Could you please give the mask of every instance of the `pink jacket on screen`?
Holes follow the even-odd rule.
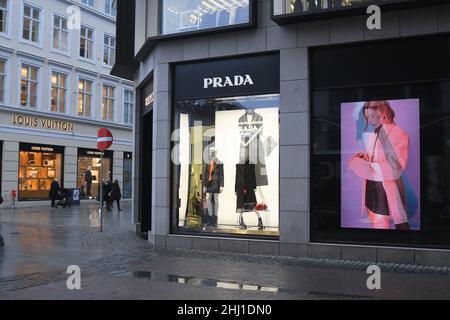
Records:
[[[405,131],[394,123],[383,125],[380,131],[377,144],[374,149],[376,138],[376,133],[364,133],[366,140],[366,152],[371,160],[373,154],[373,162],[354,157],[349,161],[349,168],[356,174],[364,180],[363,184],[362,205],[364,212],[366,212],[365,198],[366,180],[382,182],[387,196],[390,215],[395,224],[399,224],[408,222],[406,210],[406,193],[402,175],[406,168],[408,162],[409,148],[409,138]]]

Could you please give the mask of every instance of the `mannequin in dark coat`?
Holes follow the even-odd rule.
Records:
[[[55,178],[51,185],[49,193],[49,197],[51,200],[51,207],[55,207],[55,201],[59,199],[59,195],[60,187],[58,182]]]

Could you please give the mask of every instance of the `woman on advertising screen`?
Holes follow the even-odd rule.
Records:
[[[356,153],[349,162],[349,169],[363,179],[363,209],[367,211],[373,229],[389,229],[391,218],[395,224],[396,230],[410,230],[410,227],[407,214],[405,186],[402,177],[408,163],[409,145],[409,138],[405,131],[394,122],[395,114],[388,101],[369,101],[364,104],[363,113],[367,129],[369,125],[373,127],[374,131],[367,140],[365,151]]]

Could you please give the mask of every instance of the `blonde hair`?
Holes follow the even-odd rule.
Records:
[[[366,110],[370,108],[375,110],[376,111],[381,115],[382,121],[383,123],[387,124],[391,124],[394,122],[395,114],[394,110],[393,110],[388,101],[382,100],[378,101],[368,101],[364,104],[363,111],[363,115],[365,119],[366,123],[366,128],[365,126],[366,130],[368,126],[368,118],[366,114]]]

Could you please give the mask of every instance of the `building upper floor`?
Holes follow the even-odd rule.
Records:
[[[295,24],[313,20],[332,19],[347,16],[366,14],[369,6],[375,4],[379,6],[383,12],[388,11],[421,7],[448,3],[449,0],[300,0],[136,0],[118,0],[117,32],[117,40],[119,49],[117,53],[117,62],[111,73],[133,79],[134,73],[142,62],[159,42],[175,39],[191,38],[206,35],[212,35],[223,32],[250,29],[263,25],[272,25]]]
[[[65,118],[73,118],[78,120],[95,121],[111,125],[117,125],[132,128],[135,93],[133,85],[130,81],[105,74],[99,74],[88,69],[63,63],[57,60],[48,59],[0,46],[0,109],[23,113],[53,114]]]
[[[44,57],[67,64],[88,69],[100,74],[109,74],[115,62],[116,42],[115,30],[116,0],[79,0],[75,1],[67,0],[0,0],[0,46],[14,49],[20,52],[25,52],[37,56]]]

